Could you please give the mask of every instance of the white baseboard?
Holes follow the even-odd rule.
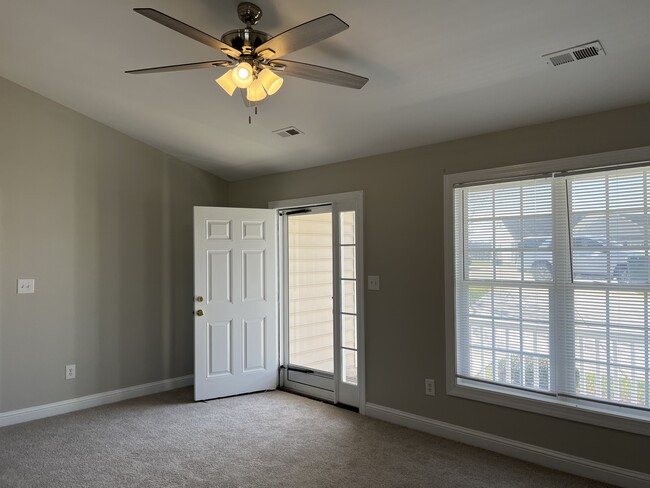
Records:
[[[624,487],[639,488],[650,486],[650,475],[643,473],[601,463],[556,451],[458,426],[371,403],[366,403],[366,415],[375,418],[466,444],[478,447],[536,464],[580,476]]]
[[[153,394],[188,386],[193,384],[193,375],[178,377],[101,393],[86,396],[53,403],[0,413],[0,427],[11,425],[47,417],[54,416],[134,398]]]

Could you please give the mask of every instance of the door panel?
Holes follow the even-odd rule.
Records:
[[[276,388],[278,380],[278,351],[275,210],[204,207],[195,207],[195,378],[195,400],[208,399]]]
[[[212,324],[208,324],[209,333],[208,344],[210,344],[210,364],[208,370],[208,376],[217,376],[232,373],[231,360],[231,321],[226,322],[221,322]]]
[[[265,254],[264,250],[244,250],[242,253],[242,262],[243,266],[242,279],[242,301],[247,302],[264,301],[266,297],[265,294]]]
[[[307,212],[287,216],[288,300],[289,367],[296,366],[304,369],[327,373],[331,376],[334,370],[333,301],[333,269],[332,218],[331,207],[324,207]]]
[[[213,301],[224,302],[231,302],[231,250],[225,251],[208,251],[208,267],[207,286],[208,290],[206,294],[208,303]]]
[[[244,335],[244,339],[243,343],[244,349],[244,372],[263,370],[265,366],[265,350],[264,345],[266,341],[265,318],[255,319],[245,320],[243,329]]]

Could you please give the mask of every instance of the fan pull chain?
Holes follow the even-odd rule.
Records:
[[[254,108],[254,115],[258,115],[258,108],[256,105]],[[249,115],[248,120],[250,126],[252,123],[252,116]]]

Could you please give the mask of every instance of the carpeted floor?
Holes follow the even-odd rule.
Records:
[[[372,419],[316,401],[277,391],[196,403],[192,402],[192,389],[187,388],[0,429],[0,483],[1,487],[231,487],[516,487],[601,487],[605,485],[515,460],[499,455]]]

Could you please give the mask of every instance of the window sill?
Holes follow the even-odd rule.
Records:
[[[650,432],[650,415],[642,412],[629,414],[625,413],[613,412],[613,407],[605,406],[601,407],[578,400],[564,400],[551,396],[522,391],[496,385],[485,384],[459,379],[449,387],[447,393],[452,396],[483,402],[579,422],[649,436]]]

